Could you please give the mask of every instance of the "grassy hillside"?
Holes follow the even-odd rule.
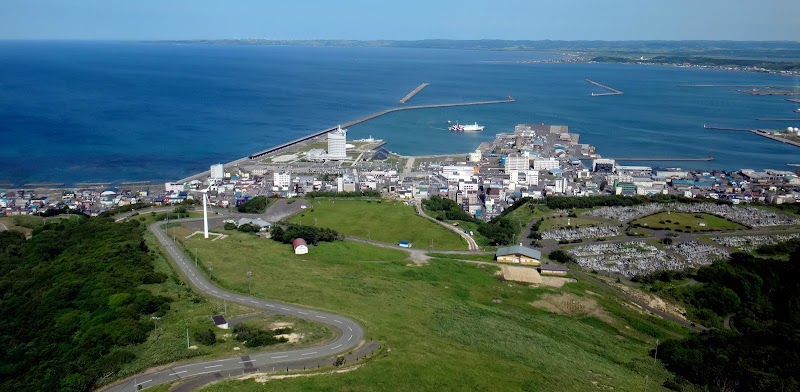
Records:
[[[273,381],[263,385],[250,381],[228,381],[209,387],[208,391],[382,390],[389,391],[494,390],[560,391],[613,390],[620,391],[641,390],[648,376],[651,392],[670,375],[647,355],[657,338],[680,337],[686,332],[663,321],[641,313],[605,293],[603,289],[584,282],[570,284],[560,289],[531,287],[499,281],[495,275],[496,268],[436,258],[426,266],[409,265],[402,252],[376,248],[360,243],[323,243],[310,249],[308,255],[294,255],[290,246],[240,233],[232,233],[227,239],[211,242],[196,238],[185,240],[189,249],[197,248],[202,262],[213,260],[213,280],[231,289],[248,292],[247,271],[253,271],[252,295],[319,308],[353,317],[366,327],[367,338],[382,341],[389,349],[380,357],[351,373]]]
[[[371,239],[391,244],[397,244],[399,240],[408,240],[417,248],[430,249],[432,243],[434,249],[455,250],[467,250],[467,244],[460,236],[428,220],[418,216],[413,206],[408,206],[401,202],[349,200],[315,200],[311,202],[312,207],[299,214],[292,217],[289,222],[322,227],[331,228],[345,235]]]

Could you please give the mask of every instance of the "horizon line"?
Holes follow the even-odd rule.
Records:
[[[151,38],[4,38],[0,37],[0,41],[93,41],[116,42],[160,42],[179,41],[183,42],[198,41],[254,41],[277,42],[303,42],[318,41],[335,42],[339,41],[354,42],[414,42],[437,41],[463,42],[486,41],[533,42],[651,42],[741,42],[764,43],[768,42],[793,43],[800,44],[800,40],[783,39],[747,40],[725,39],[616,39],[612,40],[604,39],[520,39],[498,38],[457,39],[445,38],[401,39],[384,39],[380,38],[362,39],[334,38],[293,38],[289,39],[267,38]]]

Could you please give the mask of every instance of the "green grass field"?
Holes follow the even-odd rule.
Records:
[[[293,332],[304,334],[304,339],[296,343],[285,343],[263,348],[247,348],[227,335],[231,332],[215,328],[209,317],[215,314],[221,314],[227,308],[227,319],[260,314],[257,310],[215,299],[208,299],[199,295],[179,279],[159,249],[159,244],[151,232],[146,232],[145,241],[155,259],[155,269],[171,277],[164,283],[143,286],[158,294],[172,298],[171,309],[159,320],[153,321],[158,328],[149,334],[147,341],[140,345],[126,348],[137,355],[137,359],[122,368],[119,376],[123,378],[143,371],[152,366],[179,361],[191,358],[217,358],[269,350],[274,351],[311,345],[333,337],[333,332],[324,325],[286,316],[273,315],[254,319],[251,323],[262,326],[275,322],[290,322],[294,324]],[[197,331],[202,331],[211,328],[216,331],[218,343],[212,346],[205,346],[197,342],[192,335]],[[186,331],[189,326],[190,344],[198,348],[194,350],[187,350]],[[152,217],[144,216],[139,219],[147,222],[152,221]],[[177,233],[184,234],[192,231],[188,229]]]
[[[370,239],[396,245],[400,239],[412,242],[414,248],[430,249],[433,242],[433,249],[454,250],[467,250],[467,244],[459,235],[417,215],[413,206],[408,206],[401,202],[352,200],[314,199],[311,203],[312,207],[290,218],[290,222],[329,228],[333,229],[345,235]]]
[[[635,220],[632,224],[638,224],[646,228],[663,230],[678,229],[688,232],[692,232],[722,230],[736,230],[745,229],[746,227],[742,225],[714,215],[699,213],[662,212]]]
[[[213,280],[230,289],[247,292],[246,271],[253,271],[252,291],[253,295],[341,313],[357,320],[365,326],[367,338],[378,340],[387,347],[383,353],[352,372],[320,376],[275,380],[262,385],[252,381],[226,381],[203,389],[210,391],[422,391],[467,390],[581,391],[592,390],[640,391],[647,376],[650,391],[663,390],[660,385],[670,374],[646,355],[656,340],[684,335],[686,331],[664,321],[638,312],[614,297],[606,296],[605,289],[583,282],[569,284],[562,289],[536,288],[499,281],[495,275],[496,268],[435,258],[426,266],[409,265],[403,252],[350,242],[323,243],[311,248],[308,255],[294,255],[291,246],[241,233],[231,233],[231,237],[213,242],[197,238],[184,240],[187,248],[199,250],[201,265],[213,260]],[[566,316],[535,308],[530,304],[544,295],[568,293],[582,299],[592,298],[600,304],[605,321],[589,315]]]

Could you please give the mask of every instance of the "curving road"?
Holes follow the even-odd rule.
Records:
[[[438,224],[447,229],[456,233],[460,236],[465,239],[468,244],[468,249],[471,251],[481,251],[476,241],[470,235],[466,234],[463,230],[456,227],[448,223],[437,220],[431,217],[425,213],[422,207],[422,199],[415,199],[415,207],[417,212],[420,216],[425,218]]]
[[[216,286],[208,280],[170,239],[161,227],[164,222],[155,222],[148,227],[164,247],[172,260],[189,282],[198,290],[209,296],[280,314],[288,315],[325,324],[339,332],[335,341],[319,346],[287,351],[262,353],[239,356],[226,359],[192,363],[168,368],[158,371],[138,375],[127,379],[105,389],[113,392],[135,391],[156,385],[180,380],[205,374],[221,372],[240,373],[252,371],[259,368],[266,369],[277,364],[285,364],[291,362],[330,357],[347,351],[358,345],[364,337],[364,330],[356,321],[334,314],[279,302],[251,297],[228,291]]]

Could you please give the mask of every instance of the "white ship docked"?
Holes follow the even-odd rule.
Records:
[[[479,132],[484,130],[485,126],[479,125],[478,125],[476,121],[474,124],[470,125],[462,125],[457,122],[455,125],[451,125],[448,129],[451,131],[464,132]]]

